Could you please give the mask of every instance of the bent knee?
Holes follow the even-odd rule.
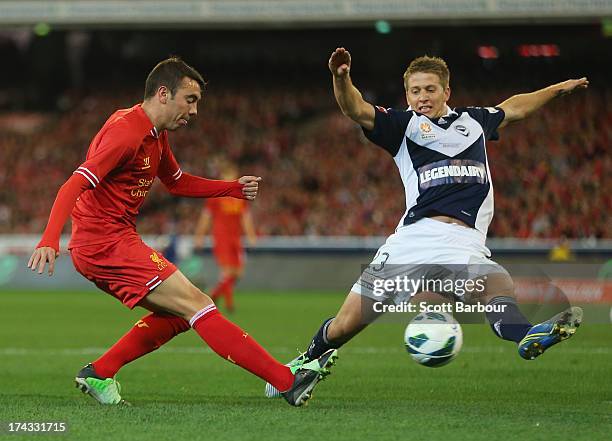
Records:
[[[200,309],[214,303],[210,297],[205,293],[198,288],[194,286],[192,286],[189,293],[189,298],[190,302],[194,304],[196,307],[200,307]]]
[[[504,296],[513,297],[515,292],[514,283],[512,279],[508,274],[504,273],[496,273],[488,276],[486,286],[486,298],[489,299],[500,296]]]
[[[182,317],[188,321],[197,313],[206,307],[214,303],[211,298],[195,286],[191,285],[190,287],[186,288],[184,292],[180,293],[177,297],[177,302],[179,306]]]

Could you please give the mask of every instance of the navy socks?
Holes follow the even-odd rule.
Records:
[[[521,312],[514,298],[506,296],[498,296],[490,300],[487,304],[495,307],[493,312],[486,312],[486,317],[492,329],[497,336],[505,340],[513,341],[519,343],[524,337],[532,326],[528,319]]]
[[[314,335],[306,353],[309,359],[312,360],[319,358],[321,355],[330,349],[336,349],[343,345],[340,343],[336,344],[327,340],[327,329],[329,325],[332,321],[334,317],[332,317],[324,321],[323,323],[315,335]]]

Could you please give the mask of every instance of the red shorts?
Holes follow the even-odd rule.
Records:
[[[164,258],[162,254],[146,245],[137,235],[128,238],[104,244],[74,248],[70,250],[73,263],[77,271],[101,289],[115,297],[131,309],[152,290],[160,284],[177,270],[176,266]]]
[[[240,238],[236,239],[227,239],[215,240],[214,243],[213,252],[218,265],[228,267],[241,268],[244,262],[244,252]]]

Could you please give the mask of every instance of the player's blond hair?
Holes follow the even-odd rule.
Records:
[[[426,56],[419,57],[413,60],[409,65],[403,76],[405,88],[408,89],[408,78],[413,74],[419,72],[437,74],[444,89],[449,86],[450,74],[447,64],[442,58],[436,57],[432,57],[425,55]]]

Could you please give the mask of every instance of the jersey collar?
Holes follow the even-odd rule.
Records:
[[[447,105],[446,108],[446,114],[441,118],[452,116],[458,116],[458,113],[456,112]]]
[[[153,124],[143,109],[141,104],[135,105],[136,111],[142,124],[143,130],[146,134],[146,136],[151,136],[156,139],[159,138],[160,132]]]
[[[425,115],[419,113],[415,111],[416,115],[424,116],[432,122],[437,125],[441,127],[453,121],[455,117],[460,115],[452,109],[446,104],[446,113],[442,116],[438,118],[430,118]],[[408,110],[413,110],[409,105]]]
[[[453,116],[458,116],[458,113],[456,112],[447,105],[446,106],[446,113],[441,117],[440,118],[443,118]],[[408,106],[407,111],[413,111],[418,114],[421,115],[426,116],[424,115],[419,113],[413,109],[412,110],[411,106]],[[440,119],[439,118],[435,118],[438,119]]]
[[[453,110],[448,106],[446,106],[446,114],[432,121],[438,125],[442,126],[447,124],[454,120],[457,116],[458,118],[458,113]]]

